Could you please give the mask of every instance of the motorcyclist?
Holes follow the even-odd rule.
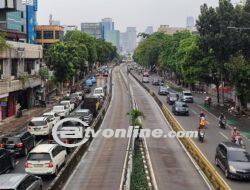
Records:
[[[235,143],[239,145],[242,145],[242,138],[240,134],[241,133],[237,131],[236,134],[235,139]]]
[[[200,112],[200,120],[203,116],[205,118],[206,117],[204,112],[202,112],[204,111]]]
[[[233,127],[231,134],[231,138],[233,143],[237,142],[236,141],[236,137],[238,132],[237,130],[237,127]]]
[[[207,126],[207,121],[205,117],[201,117],[200,120],[198,131],[202,130],[200,129],[205,129],[206,124]]]
[[[226,119],[225,115],[222,113],[221,114],[219,117],[219,126],[221,126],[225,124],[223,123]]]

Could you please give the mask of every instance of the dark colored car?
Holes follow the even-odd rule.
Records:
[[[15,165],[15,160],[14,156],[15,156],[13,152],[2,148],[0,148],[0,174],[4,173],[5,172],[10,169],[14,169]]]
[[[159,88],[158,94],[160,95],[167,96],[169,93],[169,91],[167,87],[161,86]]]
[[[43,187],[41,178],[33,175],[25,174],[5,174],[0,176],[0,189],[13,190],[42,190]]]
[[[174,115],[187,115],[187,116],[189,115],[189,111],[188,106],[187,104],[183,102],[178,102],[178,101],[174,103],[172,109],[172,113],[173,111]]]
[[[35,137],[28,132],[22,132],[22,133],[12,136],[6,136],[1,138],[0,141],[1,147],[6,149],[14,151],[15,154],[18,155],[22,156],[26,156],[31,149],[35,146]]]
[[[84,92],[88,94],[91,93],[91,88],[88,86],[84,86],[83,88]]]
[[[224,172],[226,177],[229,178],[244,180],[250,180],[250,157],[249,153],[247,153],[245,149],[241,147],[241,146],[231,142],[224,142],[219,144],[216,150],[215,161],[216,165],[220,167]]]
[[[160,86],[161,83],[159,79],[153,79],[152,84],[152,85],[156,86]]]
[[[178,102],[178,94],[176,93],[169,93],[167,96],[167,102],[169,105],[173,105],[177,100]]]

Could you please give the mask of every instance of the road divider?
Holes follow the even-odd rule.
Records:
[[[230,190],[230,188],[226,182],[224,180],[218,173],[213,166],[207,159],[200,150],[195,144],[191,138],[179,138],[181,142],[185,147],[201,169],[206,176],[210,183],[212,184],[214,189],[219,190]],[[173,115],[169,110],[161,101],[153,91],[152,91],[136,77],[134,75],[131,71],[130,73],[134,78],[145,90],[149,92],[149,93],[154,99],[157,103],[161,109],[165,117],[175,132],[184,131],[185,131]]]
[[[76,148],[74,152],[73,152],[63,168],[60,171],[48,188],[48,190],[54,190],[63,189],[63,187],[80,161],[82,157],[87,151],[93,139],[92,136],[88,141],[88,142]],[[100,127],[104,117],[109,107],[112,95],[112,76],[113,70],[112,70],[110,75],[109,82],[109,87],[107,95],[102,107],[93,123],[92,122],[91,128],[92,128],[96,131],[98,131]]]

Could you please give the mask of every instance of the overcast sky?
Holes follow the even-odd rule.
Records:
[[[39,0],[38,20],[39,24],[48,24],[49,14],[52,14],[54,20],[60,20],[62,25],[72,25],[72,24],[80,26],[80,22],[97,22],[101,20],[101,18],[109,17],[114,19],[115,27],[121,31],[125,31],[127,26],[133,26],[137,27],[139,32],[145,31],[146,26],[154,26],[154,31],[162,24],[167,24],[171,26],[186,26],[186,16],[194,16],[196,19],[200,12],[200,5],[206,3],[211,6],[215,6],[218,4],[218,0]],[[231,0],[234,2],[238,0]]]

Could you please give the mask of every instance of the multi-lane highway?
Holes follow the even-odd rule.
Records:
[[[204,113],[206,113],[206,117],[209,123],[208,128],[206,131],[205,142],[203,143],[199,143],[197,139],[193,139],[196,144],[206,157],[216,169],[232,189],[243,190],[249,189],[250,182],[239,181],[226,179],[223,172],[215,165],[215,151],[217,146],[220,142],[229,141],[230,141],[231,137],[231,129],[227,128],[226,130],[220,129],[218,126],[218,118],[214,116],[214,115],[207,112]],[[197,129],[199,121],[199,113],[204,110],[197,104],[195,103],[193,104],[189,104],[190,113],[190,117],[182,116],[175,116],[178,121],[184,129],[188,131]],[[171,110],[171,106],[169,106],[166,102],[166,97],[162,96],[159,96],[158,93],[159,87],[153,86],[151,83],[151,79],[159,77],[157,76],[152,76],[149,84],[145,84],[156,94],[157,94],[161,101]],[[250,152],[250,142],[248,139],[244,139],[246,146],[247,151]],[[138,79],[142,80],[142,76],[137,74],[136,72],[133,72]]]

